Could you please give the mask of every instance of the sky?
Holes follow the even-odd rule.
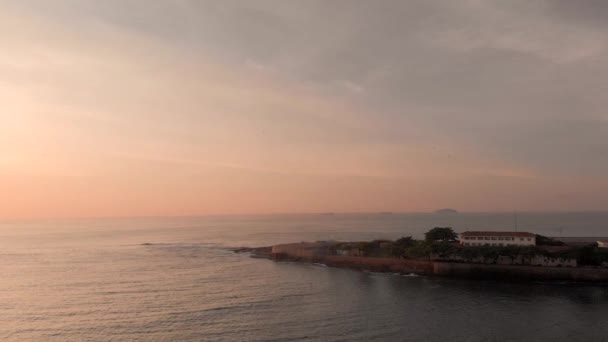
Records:
[[[448,207],[464,211],[503,211],[608,210],[608,2],[600,0],[464,0],[460,1],[258,0],[160,0],[0,0],[0,218],[28,217],[141,216],[306,212],[428,211]]]

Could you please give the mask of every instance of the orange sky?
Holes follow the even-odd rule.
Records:
[[[484,23],[496,37],[481,36],[466,30],[431,31],[435,26],[398,29],[415,31],[401,39],[402,47],[372,52],[359,33],[365,10],[338,18],[336,23],[315,21],[323,4],[283,6],[262,0],[244,9],[237,3],[208,5],[186,1],[149,7],[146,2],[132,2],[138,11],[126,11],[119,2],[104,3],[59,1],[55,3],[7,1],[0,4],[0,192],[0,218],[27,217],[118,216],[341,211],[425,211],[448,207],[471,211],[516,210],[603,210],[608,202],[608,134],[603,95],[588,85],[608,85],[601,77],[603,45],[593,39],[596,28],[572,32],[573,39],[559,37],[566,23],[525,17],[512,25],[522,30],[543,31],[543,39],[526,41],[520,36],[507,36],[499,21],[509,22],[509,16],[488,6],[478,9],[497,16],[498,24]],[[504,79],[501,63],[536,71],[528,79]],[[474,18],[459,17],[453,26],[475,23]],[[451,18],[468,12],[447,5]],[[484,73],[462,72],[464,68],[489,67]],[[380,27],[376,35],[395,39]],[[452,53],[451,62],[439,56]],[[341,69],[358,60],[357,67]],[[420,7],[412,11],[434,11]],[[401,57],[389,60],[390,53]]]

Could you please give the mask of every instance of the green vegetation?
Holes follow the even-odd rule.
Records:
[[[541,235],[537,234],[536,237],[536,244],[539,246],[563,246],[567,245],[564,242],[557,240]]]
[[[392,248],[391,252],[392,256],[396,257],[400,257],[405,255],[405,252],[416,244],[416,241],[410,236],[406,237],[403,237],[399,239],[398,239],[392,244]]]
[[[451,227],[436,227],[425,233],[425,240],[428,242],[433,242],[440,241],[444,242],[455,241],[457,240],[458,236]]]
[[[425,241],[414,240],[411,236],[400,238],[393,242],[392,242],[390,246],[391,256],[395,257],[416,258],[426,258],[430,257],[432,250],[432,243]]]
[[[371,243],[369,242],[358,242],[355,246],[360,252],[362,256],[371,256],[372,254],[373,247]]]
[[[579,265],[594,266],[600,266],[604,263],[608,263],[608,250],[604,248],[599,248],[596,244],[592,244],[586,246],[573,248],[563,251],[552,254],[558,256],[556,257],[571,258],[576,259]]]
[[[344,250],[352,250],[356,248],[359,252],[361,256],[385,257],[396,256],[393,252],[394,246],[394,242],[387,240],[375,240],[370,242],[359,242],[352,244],[342,244],[338,246],[339,249]]]
[[[444,242],[432,244],[430,249],[432,254],[440,258],[459,258],[463,261],[486,260],[496,260],[500,257],[509,257],[513,259],[520,257],[527,259],[537,256],[542,256],[557,259],[576,259],[579,266],[600,266],[604,263],[608,263],[608,250],[599,248],[595,244],[582,247],[573,247],[565,250],[557,251],[549,251],[541,246],[472,246],[464,248],[458,245]],[[563,246],[563,243],[558,246]]]
[[[425,241],[415,241],[414,245],[406,250],[403,257],[410,258],[427,258],[431,256],[432,248],[433,244],[429,242]]]
[[[483,260],[496,260],[500,256],[505,257],[516,258],[519,256],[526,258],[531,258],[538,255],[546,256],[550,256],[546,251],[534,246],[482,246],[460,247],[462,246],[446,243],[441,243],[432,245],[432,253],[439,258],[460,258],[464,261]]]
[[[576,259],[579,266],[600,266],[608,264],[608,249],[598,248],[595,244],[581,247],[575,247],[557,250],[545,247],[565,246],[565,243],[537,234],[537,246],[470,246],[464,247],[455,242],[457,235],[451,227],[435,227],[426,233],[423,241],[413,239],[411,236],[402,237],[394,241],[386,240],[376,240],[369,242],[361,242],[342,244],[336,247],[341,250],[357,250],[354,255],[373,257],[390,257],[416,259],[427,259],[431,257],[441,259],[466,262],[496,262],[499,257],[515,259],[520,258],[529,259],[539,256],[557,259]]]

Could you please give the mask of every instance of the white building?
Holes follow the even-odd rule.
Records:
[[[599,240],[601,241],[597,241],[598,247],[603,248],[608,248],[608,240]]]
[[[532,246],[536,245],[536,234],[525,232],[511,232],[489,231],[468,231],[460,234],[460,244],[466,246],[509,246],[513,245],[516,246]]]

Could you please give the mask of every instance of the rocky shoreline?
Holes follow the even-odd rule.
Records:
[[[353,269],[363,271],[409,275],[433,276],[508,281],[562,282],[608,284],[608,269],[592,267],[549,267],[526,265],[507,265],[485,264],[425,259],[413,259],[389,257],[376,257],[315,254],[315,250],[309,247],[314,243],[297,243],[253,248],[244,247],[233,249],[234,253],[250,253],[250,257],[268,259],[276,261],[288,261],[327,265],[332,267]]]
[[[241,247],[232,249],[233,252],[238,253],[250,253],[251,258],[259,258],[272,259],[272,246],[269,246],[265,247]]]

